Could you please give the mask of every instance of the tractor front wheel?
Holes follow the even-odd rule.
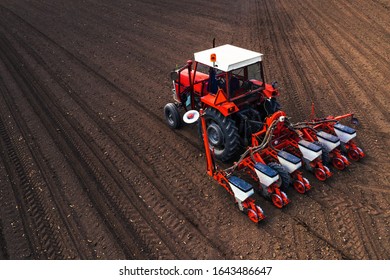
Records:
[[[169,103],[164,106],[164,113],[168,126],[174,129],[175,129],[179,128],[182,124],[179,111],[178,110],[177,106],[173,103]]]

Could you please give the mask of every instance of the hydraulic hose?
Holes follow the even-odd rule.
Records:
[[[234,165],[230,167],[225,169],[224,172],[228,175],[229,175],[234,172],[239,165],[247,156],[249,154],[253,160],[253,153],[263,149],[263,148],[267,146],[272,138],[274,129],[279,122],[279,120],[274,120],[271,124],[266,131],[264,138],[261,143],[257,146],[253,147],[249,147],[240,157],[238,161],[234,163]]]

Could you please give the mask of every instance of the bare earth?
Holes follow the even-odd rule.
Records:
[[[0,9],[0,259],[390,259],[390,82],[390,2],[386,0],[276,0],[208,1],[56,0],[1,0]],[[335,115],[354,112],[361,122],[358,132],[358,142],[368,155],[363,161],[353,164],[345,172],[338,172],[325,184],[306,173],[314,188],[306,195],[288,192],[293,203],[281,211],[262,198],[257,198],[268,218],[257,227],[240,212],[229,195],[206,175],[204,153],[195,128],[189,126],[174,132],[165,124],[162,109],[167,102],[171,102],[169,71],[192,57],[193,53],[210,47],[215,36],[218,44],[232,44],[264,53],[267,81],[277,80],[281,88],[283,109],[296,121],[308,119],[313,101],[318,116]]]

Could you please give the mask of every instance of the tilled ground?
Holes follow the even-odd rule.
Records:
[[[0,7],[0,258],[9,259],[307,259],[390,259],[390,166],[389,162],[390,130],[390,16],[390,2],[385,0],[331,1],[266,0],[218,1],[46,0],[2,0]],[[310,174],[305,174],[315,187],[305,195],[288,192],[293,204],[282,210],[275,209],[268,201],[258,198],[268,218],[257,227],[237,209],[229,195],[206,175],[203,149],[195,129],[189,126],[174,132],[164,124],[162,107],[171,101],[169,71],[192,57],[193,52],[209,48],[215,36],[218,44],[229,43],[264,53],[267,80],[277,80],[282,88],[281,102],[285,111],[296,121],[307,119],[313,101],[319,116],[355,112],[361,123],[358,132],[359,143],[367,154],[367,158],[334,175],[328,182],[320,183]]]

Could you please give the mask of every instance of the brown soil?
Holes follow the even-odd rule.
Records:
[[[2,0],[0,11],[0,258],[9,259],[332,259],[390,259],[390,214],[390,94],[390,35],[389,0],[306,1],[290,0],[199,1],[59,0]],[[232,198],[205,173],[204,153],[195,128],[187,127],[173,132],[165,125],[162,109],[167,102],[171,102],[169,71],[192,57],[192,53],[210,47],[215,36],[218,44],[229,43],[264,53],[267,80],[278,80],[283,91],[280,100],[285,111],[296,121],[306,119],[310,114],[311,103],[315,102],[317,115],[341,114],[354,111],[362,124],[358,130],[358,142],[368,155],[363,161],[352,165],[345,172],[337,172],[327,183],[318,183],[311,174],[306,174],[314,186],[306,196],[288,192],[293,203],[283,210],[276,209],[262,197],[257,199],[267,214],[267,220],[256,226],[237,209]]]

